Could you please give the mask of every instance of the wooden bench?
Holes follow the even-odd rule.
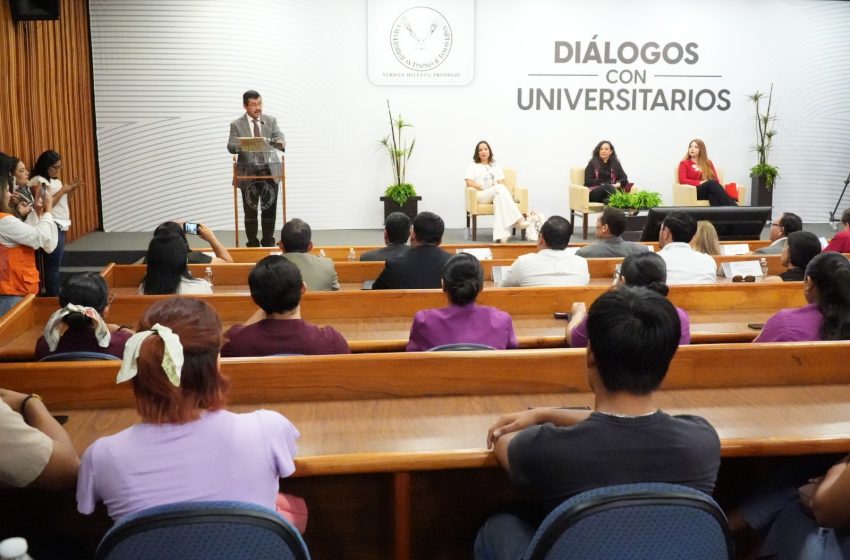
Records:
[[[494,259],[507,259],[514,260],[520,255],[536,251],[536,244],[532,243],[492,244],[482,243],[470,243],[466,244],[445,244],[440,246],[445,250],[452,253],[460,249],[471,249],[490,248]],[[350,248],[353,248],[358,259],[365,252],[383,247],[378,245],[357,245],[353,246],[314,246],[311,253],[317,255],[324,251],[325,256],[335,261],[347,261]],[[256,248],[239,247],[228,249],[236,263],[255,263],[266,255],[279,253],[280,249],[276,247]],[[751,251],[769,245],[771,241],[763,240],[756,241],[741,242],[723,241],[720,245],[747,243]],[[646,242],[645,244],[653,247],[656,252],[659,248],[658,242]],[[573,247],[579,247],[587,245],[592,242],[580,242],[569,245]]]
[[[308,292],[302,300],[302,316],[313,323],[333,325],[344,335],[355,352],[382,352],[404,350],[413,316],[418,310],[446,306],[445,296],[438,290],[392,291]],[[761,323],[780,308],[803,306],[805,302],[800,283],[780,283],[767,285],[731,284],[671,287],[670,300],[690,314],[692,343],[743,342],[752,340],[758,332],[748,328],[748,323]],[[590,304],[607,286],[560,288],[496,288],[484,290],[477,301],[481,304],[493,306],[511,313],[521,348],[563,347],[565,322],[553,319],[553,312],[570,310],[574,301]],[[0,319],[0,361],[27,361],[32,359],[35,344],[49,317],[59,307],[56,298],[35,298],[29,295],[20,305]],[[199,297],[216,307],[226,327],[246,320],[257,309],[248,295],[214,294]],[[112,301],[108,321],[135,325],[150,304],[166,296],[119,295]]]
[[[475,530],[500,501],[512,495],[507,479],[484,444],[487,427],[500,415],[534,406],[593,406],[584,375],[583,349],[464,353],[268,358],[256,360],[222,359],[222,370],[233,380],[230,409],[243,413],[260,407],[283,412],[301,431],[295,476],[281,482],[283,490],[305,497],[311,509],[307,541],[315,558],[467,558]],[[850,450],[850,373],[845,366],[850,342],[696,346],[680,348],[656,403],[668,413],[691,413],[706,417],[718,431],[726,473],[740,458],[839,452]],[[0,387],[41,393],[54,413],[68,415],[67,430],[81,452],[97,438],[114,433],[137,422],[129,384],[114,385],[117,364],[80,362],[72,364],[0,364]],[[432,538],[434,527],[452,518],[436,546]]]
[[[232,264],[200,265],[190,265],[189,269],[194,277],[203,278],[207,267],[213,272],[214,292],[219,293],[249,293],[248,277],[255,263],[236,263]],[[110,288],[116,294],[136,294],[146,272],[146,265],[122,265],[110,264],[103,270],[102,274]],[[377,279],[384,267],[382,260],[374,262],[336,262],[335,267],[343,290],[360,290],[365,281]],[[615,270],[622,262],[623,258],[608,258],[604,259],[588,259],[588,267],[591,278],[596,284],[607,285],[611,283]],[[493,267],[508,267],[515,261],[510,259],[494,259],[481,262],[488,287],[492,287],[493,275]],[[766,257],[770,274],[778,274],[786,269],[780,264],[780,255],[770,255]],[[754,256],[715,256],[717,263],[754,260]],[[717,282],[724,283],[732,282],[729,278],[719,277]]]

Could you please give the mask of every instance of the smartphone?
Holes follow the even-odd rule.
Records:
[[[188,234],[198,235],[199,223],[184,222],[184,232]]]
[[[764,323],[748,323],[748,328],[756,330],[762,330],[764,326]]]
[[[569,321],[571,319],[572,315],[571,313],[567,312],[554,312],[554,314],[553,315],[555,319],[561,320],[565,320]]]

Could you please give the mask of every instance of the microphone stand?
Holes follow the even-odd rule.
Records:
[[[837,222],[841,220],[835,218],[835,217],[844,195],[850,182],[850,175],[849,173],[847,179],[845,179],[844,186],[835,207],[831,213],[830,211],[829,221],[831,226],[833,230],[837,230]]]

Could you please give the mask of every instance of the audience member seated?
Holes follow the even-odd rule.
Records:
[[[664,260],[658,255],[652,252],[644,252],[626,257],[621,264],[617,284],[622,286],[645,287],[666,297],[670,290],[666,284],[666,265]],[[568,347],[586,347],[588,342],[587,325],[587,311],[585,302],[576,302],[572,304],[571,317],[566,330],[566,342]],[[679,345],[685,345],[690,343],[689,316],[683,309],[675,307],[680,320],[681,332]]]
[[[200,300],[188,298],[169,298],[152,304],[139,323],[139,332],[129,339],[117,382],[131,381],[141,422],[114,435],[98,439],[84,452],[77,485],[77,509],[84,514],[93,513],[97,501],[103,501],[110,517],[115,520],[147,508],[174,502],[209,500],[230,500],[256,503],[274,511],[280,478],[293,474],[298,431],[286,418],[275,412],[262,410],[241,414],[232,413],[224,409],[229,382],[217,369],[222,338],[220,318],[211,306]]]
[[[652,395],[662,383],[681,336],[678,313],[666,298],[645,288],[623,287],[602,294],[591,306],[588,322],[587,376],[595,400],[592,411],[551,408],[535,408],[503,416],[492,425],[487,435],[488,445],[495,446],[495,455],[526,500],[508,513],[501,513],[489,518],[477,535],[474,558],[481,560],[520,560],[543,518],[566,499],[584,491],[611,485],[647,482],[661,482],[687,485],[709,494],[713,491],[720,462],[720,441],[713,427],[701,417],[689,415],[671,416],[656,407]]]
[[[0,484],[18,487],[30,486],[54,489],[68,489],[74,487],[79,466],[79,458],[70,437],[50,413],[39,396],[32,394],[28,395],[0,388],[0,480]]]
[[[718,176],[712,162],[708,157],[705,143],[700,139],[694,139],[689,143],[689,147],[684,157],[680,162],[678,170],[678,183],[695,186],[698,200],[708,200],[710,206],[733,206],[737,205],[736,201],[727,194],[724,188],[718,181]]]
[[[800,308],[783,309],[768,319],[755,342],[784,342],[830,340],[850,340],[850,261],[840,253],[822,253],[812,258],[807,267],[803,284],[803,289],[808,305]]]
[[[721,255],[721,251],[718,234],[714,226],[710,221],[704,220],[697,221],[697,228],[695,233],[689,244],[695,251],[712,256],[716,256]]]
[[[261,356],[284,354],[339,354],[350,353],[349,347],[343,336],[331,326],[318,327],[301,319],[300,301],[307,288],[298,267],[280,255],[270,255],[260,260],[251,272],[248,279],[252,299],[260,308],[245,323],[231,327],[224,335],[226,341],[221,352],[222,357]]]
[[[628,179],[622,167],[612,144],[606,140],[598,142],[585,169],[585,184],[590,190],[589,201],[596,203],[607,203],[609,196],[616,192],[617,186],[627,191]]]
[[[189,249],[184,239],[178,236],[153,237],[150,242],[146,258],[147,267],[145,275],[139,289],[139,293],[144,295],[175,294],[185,295],[208,294],[213,294],[212,286],[207,280],[194,278],[188,269],[187,260]]]
[[[109,308],[109,293],[107,284],[100,274],[93,272],[71,275],[63,282],[59,292],[59,304],[61,308],[52,314],[45,327],[43,336],[37,341],[35,349],[35,358],[39,360],[51,354],[70,352],[95,352],[113,355],[118,358],[122,357],[126,341],[133,333],[130,327],[105,323]]]
[[[560,216],[551,216],[542,226],[537,242],[538,252],[521,255],[506,272],[499,285],[501,287],[554,286],[583,286],[589,284],[589,273],[586,259],[566,251],[572,232],[571,222]]]
[[[450,305],[444,308],[423,310],[417,312],[414,316],[406,351],[421,351],[443,345],[460,343],[481,344],[497,349],[508,349],[517,348],[518,344],[510,315],[493,307],[476,305],[475,301],[484,284],[482,267],[477,258],[469,253],[460,253],[449,258],[444,267],[442,275],[442,287]]]
[[[842,213],[841,221],[842,225],[842,230],[836,234],[824,250],[825,251],[844,253],[850,253],[850,207]]]
[[[625,231],[626,223],[625,213],[620,209],[608,206],[607,205],[597,219],[595,233],[599,241],[582,247],[575,254],[584,258],[610,258],[625,257],[629,255],[649,251],[649,247],[641,244],[622,240],[621,234]]]
[[[444,265],[451,255],[447,252],[439,248],[444,231],[444,221],[437,215],[430,212],[421,212],[413,219],[413,231],[410,238],[411,248],[402,254],[385,261],[384,269],[374,283],[371,289],[433,289],[440,288]]]
[[[830,455],[801,457],[792,462],[783,462],[759,479],[760,487],[742,502],[737,509],[729,514],[729,527],[735,531],[749,527],[765,534],[757,557],[781,560],[845,560],[850,554],[850,534],[846,531],[850,526],[850,510],[847,505],[850,494],[850,472],[847,468],[849,455],[830,465]],[[756,558],[752,553],[748,558]]]
[[[717,264],[711,256],[693,250],[689,244],[696,232],[697,226],[693,218],[687,213],[676,211],[670,213],[664,220],[660,229],[659,242],[661,249],[658,254],[665,260],[667,271],[667,284],[709,284],[716,283],[716,274]]]
[[[226,247],[218,240],[213,231],[203,224],[197,223],[198,231],[197,236],[208,243],[216,256],[209,255],[202,251],[198,251],[192,250],[189,246],[184,227],[184,221],[170,221],[162,224],[155,229],[154,233],[154,237],[159,237],[173,235],[180,237],[186,242],[188,253],[187,264],[215,264],[234,263],[233,259]]]
[[[402,254],[410,248],[407,244],[410,234],[411,220],[407,215],[401,212],[392,212],[386,219],[384,233],[384,237],[385,247],[369,251],[362,254],[360,258],[361,261],[384,261],[388,259]]]
[[[36,225],[24,222],[18,217],[30,210],[26,201],[21,200],[14,203],[15,209],[11,208],[12,200],[8,180],[5,174],[0,173],[0,260],[3,264],[0,274],[0,317],[6,313],[27,295],[39,293],[39,272],[36,266],[35,249],[43,249],[48,252],[53,251],[57,244],[58,238],[57,229],[52,216],[52,197],[45,191],[43,198],[42,214],[38,218]]]
[[[281,239],[279,246],[285,258],[297,266],[300,270],[304,281],[310,291],[335,291],[340,289],[337,273],[332,260],[326,257],[310,254],[313,244],[311,240],[312,234],[310,226],[302,220],[296,218],[286,223],[281,232]]]
[[[805,271],[810,261],[821,252],[822,246],[817,236],[810,232],[797,231],[788,235],[786,244],[781,253],[781,264],[788,269],[776,276],[769,276],[764,278],[764,282],[804,281]]]
[[[772,243],[769,246],[760,248],[753,252],[757,254],[780,254],[786,243],[787,236],[796,231],[802,231],[802,221],[800,217],[792,213],[783,213],[779,219],[772,219],[769,234],[769,238]]]

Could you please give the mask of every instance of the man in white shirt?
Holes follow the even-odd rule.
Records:
[[[717,265],[714,259],[709,255],[695,251],[688,244],[696,232],[697,224],[691,216],[683,212],[676,211],[670,213],[664,220],[661,226],[659,237],[659,244],[662,248],[658,253],[665,261],[667,268],[667,285],[684,284],[711,284],[716,283],[716,271]]]
[[[566,251],[572,232],[572,223],[560,216],[551,216],[543,225],[537,242],[538,252],[522,255],[512,265],[505,274],[499,286],[506,287],[549,286],[584,286],[589,284],[589,272],[586,260]]]

